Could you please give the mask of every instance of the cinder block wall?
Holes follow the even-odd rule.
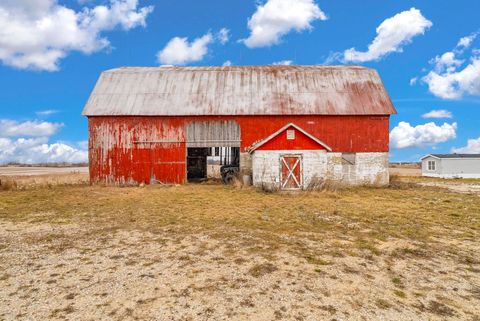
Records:
[[[252,175],[252,156],[250,153],[246,152],[242,152],[241,154],[240,152],[240,171],[242,175]]]
[[[354,164],[346,164],[342,157],[342,153],[330,153],[325,151],[317,150],[268,151],[256,150],[251,158],[253,183],[257,187],[264,187],[270,189],[276,189],[280,188],[280,156],[286,154],[301,154],[303,162],[303,184],[305,189],[318,187],[320,181],[330,182],[334,184],[347,185],[353,186],[358,185],[367,185],[384,186],[389,184],[388,159],[388,153],[356,153]]]
[[[356,153],[355,158],[355,164],[346,164],[342,159],[342,153],[327,153],[328,157],[326,179],[329,181],[336,182],[347,185],[366,185],[385,186],[389,184],[389,164],[388,153]]]
[[[264,187],[270,189],[276,189],[280,188],[280,159],[281,155],[289,154],[294,155],[302,155],[302,164],[303,184],[306,189],[312,184],[315,184],[317,179],[321,179],[324,177],[327,170],[327,153],[323,150],[299,150],[283,151],[259,150],[254,152],[252,159],[253,180],[253,184],[258,187]]]

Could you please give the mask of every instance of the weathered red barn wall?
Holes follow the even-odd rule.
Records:
[[[276,136],[259,147],[257,150],[323,150],[326,148],[320,144],[292,126],[290,126],[282,131]],[[295,136],[292,140],[287,139],[287,130],[294,130]]]
[[[248,147],[270,135],[291,121],[331,147],[333,152],[389,152],[389,116],[322,116],[308,115],[300,116],[280,115],[278,116],[181,116],[101,116],[89,117],[89,147],[90,177],[92,182],[115,182],[119,183],[138,182],[149,183],[151,175],[162,182],[183,183],[186,179],[186,165],[185,124],[192,121],[219,120],[234,120],[239,123],[241,130],[241,152],[245,152]]]

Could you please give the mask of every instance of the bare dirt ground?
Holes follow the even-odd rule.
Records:
[[[480,199],[477,195],[454,193],[446,189],[396,182],[391,188],[363,188],[294,194],[269,194],[250,188],[238,188],[215,185],[193,185],[166,187],[121,188],[80,185],[58,185],[20,190],[0,191],[0,320],[249,320],[480,320]]]
[[[450,182],[437,182],[433,181],[433,182],[428,181],[424,182],[419,182],[418,184],[422,186],[427,186],[445,188],[455,192],[462,193],[471,193],[480,194],[480,179],[478,184],[456,183],[457,184]]]
[[[414,168],[407,166],[404,167],[399,166],[395,167],[391,167],[389,170],[391,176],[397,176],[401,181],[406,182],[414,183],[423,186],[436,187],[448,189],[454,192],[463,193],[472,193],[480,195],[480,179],[446,179],[436,178],[422,177],[421,170],[420,168]]]
[[[403,176],[399,175],[400,176],[392,176],[391,178],[399,181],[404,183],[415,184],[419,186],[428,187],[441,188],[450,190],[450,191],[458,193],[475,194],[480,196],[480,179],[446,179],[438,178],[410,176],[408,175]]]

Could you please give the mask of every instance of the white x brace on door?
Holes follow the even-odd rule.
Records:
[[[303,185],[302,174],[302,159],[301,155],[282,155],[280,158],[280,175],[281,189],[287,190],[291,190],[302,189]]]

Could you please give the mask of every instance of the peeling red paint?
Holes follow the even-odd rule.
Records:
[[[116,116],[89,116],[89,144],[90,178],[92,183],[100,182],[126,184],[131,183],[149,183],[152,176],[163,183],[184,183],[186,179],[186,164],[185,125],[192,121],[221,120],[233,120],[239,122],[241,133],[241,152],[245,152],[251,146],[289,123],[294,123],[332,148],[332,152],[388,152],[389,132],[389,116],[369,116],[285,115],[276,116]]]

